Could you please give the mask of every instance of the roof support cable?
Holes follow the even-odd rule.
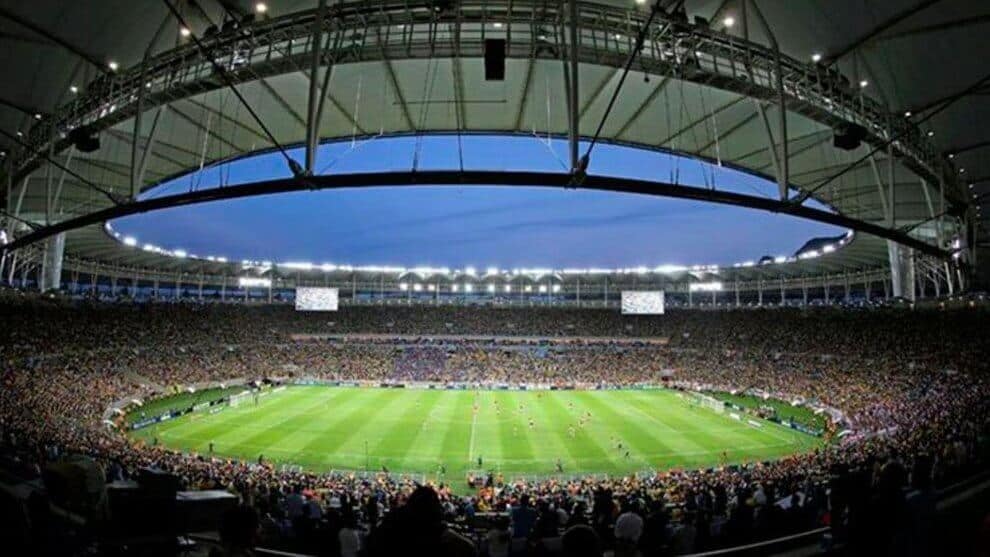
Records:
[[[573,170],[574,175],[572,181],[573,186],[580,185],[586,175],[591,153],[597,143],[610,113],[613,108],[633,63],[643,47],[646,36],[656,16],[661,10],[661,0],[656,0],[651,7],[650,14],[645,24],[640,28],[631,52],[627,58],[621,77],[613,93],[585,153],[581,158],[577,168]],[[671,8],[671,12],[676,11],[684,0],[678,0]]]
[[[42,150],[37,154],[49,163],[78,180],[84,185],[102,194],[114,205],[120,205],[126,202],[110,191],[99,186],[77,173],[71,170],[66,166],[60,163],[51,156],[46,151]],[[29,148],[28,144],[19,137],[4,130],[0,129],[0,134],[18,144],[24,148]],[[27,187],[26,184],[21,187]]]
[[[292,158],[255,111],[234,84],[227,71],[215,58],[212,52],[193,32],[190,37],[203,57],[212,65],[214,69],[224,82],[232,91],[238,99],[242,103],[270,141],[282,155],[293,174],[296,178],[301,178],[306,175],[305,171],[299,163]],[[190,28],[176,7],[171,0],[162,0],[179,23],[185,28]]]
[[[948,108],[956,102],[982,87],[990,81],[990,73],[967,88],[953,95],[942,100],[942,104],[915,122],[915,127],[905,127],[898,133],[891,136],[872,149],[866,154],[810,189],[793,198],[792,203],[800,205],[819,190],[847,173],[877,153],[901,139],[905,134]]]

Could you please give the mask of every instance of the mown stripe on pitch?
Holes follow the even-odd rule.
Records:
[[[416,441],[418,446],[428,439],[433,446],[439,436],[440,441],[436,456],[445,458],[455,463],[467,461],[467,456],[471,424],[464,419],[470,417],[475,393],[456,391],[443,391],[442,399],[444,403],[441,407],[451,409],[434,418],[426,428],[421,429]],[[471,467],[470,463],[465,466]]]
[[[330,464],[340,467],[358,467],[356,458],[348,459],[327,450],[327,444],[339,433],[340,421],[353,412],[362,413],[379,401],[392,396],[390,392],[376,389],[344,388],[344,395],[333,404],[325,404],[313,409],[305,419],[305,426],[286,432],[279,445],[294,463],[308,465],[316,469],[328,469]],[[364,454],[363,446],[359,453]]]
[[[289,453],[296,448],[291,437],[306,433],[306,426],[313,423],[315,416],[319,416],[330,403],[335,400],[341,400],[346,403],[355,390],[347,389],[326,388],[324,391],[314,390],[314,398],[312,402],[301,406],[287,415],[267,413],[263,416],[266,426],[259,431],[245,437],[235,444],[234,450],[240,450],[248,454],[263,454],[267,451],[278,453],[278,460],[294,462],[296,455]],[[277,415],[279,419],[271,421]],[[274,447],[278,451],[271,451]]]
[[[244,435],[243,425],[267,419],[268,412],[262,412],[250,402],[251,406],[228,407],[218,414],[200,414],[201,421],[190,421],[194,414],[181,418],[176,422],[177,428],[169,432],[177,442],[185,444],[185,450],[208,451],[209,442],[214,442],[217,454],[241,457],[233,450],[233,445],[226,442],[232,439],[238,439]],[[277,394],[275,407],[287,406],[301,402],[307,398],[291,392]]]
[[[158,426],[158,432],[172,432],[176,438],[187,438],[198,442],[203,436],[204,432],[211,434],[214,429],[220,431],[226,428],[229,423],[238,419],[244,414],[242,407],[230,407],[229,403],[219,414],[209,414],[203,412],[188,414],[177,419],[164,422]],[[291,393],[284,393],[286,398],[291,397]]]
[[[572,440],[568,434],[566,425],[569,415],[568,411],[559,399],[559,393],[553,392],[547,392],[545,396],[539,397],[540,407],[552,414],[554,421],[543,426],[556,425],[550,429],[561,441],[580,471],[587,471],[589,467],[585,462],[591,462],[598,461],[613,470],[621,468],[620,464],[611,457],[606,449],[601,446],[595,438],[582,428],[576,428],[575,436]],[[574,422],[578,421],[574,417]]]
[[[728,425],[740,425],[737,421],[704,408],[690,406],[680,399],[676,399],[677,404],[672,406],[678,411],[665,413],[665,417],[678,427],[680,437],[705,451],[711,451],[707,454],[690,454],[694,451],[685,451],[686,454],[671,456],[671,462],[684,466],[708,466],[720,464],[722,459],[722,451],[733,462],[752,459],[762,449],[761,445],[765,444],[758,440],[759,435],[754,435],[755,430],[749,431],[742,427],[734,431],[732,435],[725,435],[719,430]],[[645,393],[635,393],[637,399],[643,400]]]
[[[438,400],[430,395],[432,392],[421,389],[401,394],[402,405],[390,410],[402,417],[389,428],[382,432],[382,436],[371,450],[370,456],[396,469],[409,469],[408,464],[404,459],[413,445],[419,433],[425,425],[426,419]]]
[[[641,456],[634,454],[646,455],[677,450],[668,443],[664,437],[668,432],[661,430],[652,431],[642,425],[642,421],[616,410],[613,405],[628,403],[620,393],[607,393],[613,395],[605,398],[590,392],[577,392],[576,398],[593,409],[592,420],[592,425],[603,424],[620,439],[626,447],[621,452],[629,449],[633,449],[631,456],[644,463],[648,466],[663,467],[667,462],[651,461],[650,456]],[[623,453],[622,458],[626,460]]]
[[[513,472],[527,472],[538,468],[535,461],[537,457],[533,441],[533,436],[528,424],[527,416],[532,414],[533,401],[529,393],[505,391],[492,391],[493,399],[497,398],[500,404],[501,416],[495,413],[494,406],[489,409],[490,415],[495,424],[495,435],[499,449],[496,466],[502,470]],[[529,460],[534,462],[531,466],[521,465],[516,461]],[[527,412],[521,414],[519,409],[521,403]],[[496,439],[488,439],[489,443],[496,444]]]
[[[362,404],[342,413],[336,421],[327,428],[338,435],[326,438],[326,443],[320,446],[320,450],[326,454],[328,458],[333,457],[333,453],[340,450],[366,428],[380,426],[376,418],[389,411],[396,401],[404,395],[402,391],[383,389],[378,389],[372,397],[364,400]],[[359,450],[363,450],[363,444],[360,444]],[[341,457],[340,461],[347,461]]]
[[[631,407],[647,415],[654,421],[665,424],[673,429],[670,433],[671,439],[683,446],[689,447],[689,451],[706,450],[725,445],[721,440],[710,432],[711,424],[717,423],[724,418],[706,409],[690,407],[680,399],[664,392],[651,393],[647,392],[625,391],[629,395],[627,401]]]

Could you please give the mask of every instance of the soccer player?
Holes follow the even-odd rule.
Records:
[[[477,466],[479,469],[483,468],[483,461],[482,456],[479,455],[477,459]]]
[[[556,469],[557,473],[563,473],[563,467],[561,459],[558,457],[556,460]]]

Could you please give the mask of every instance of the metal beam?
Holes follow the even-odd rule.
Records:
[[[347,174],[343,175],[320,175],[304,180],[289,178],[240,185],[235,188],[213,188],[153,198],[107,208],[38,229],[3,247],[4,251],[12,251],[59,233],[121,217],[161,209],[214,201],[314,189],[343,189],[388,186],[444,186],[489,185],[562,188],[572,185],[572,176],[568,174],[540,172],[465,171],[402,171]],[[745,207],[777,213],[783,213],[855,230],[892,240],[936,257],[948,257],[948,253],[937,247],[898,231],[828,211],[759,196],[741,194],[729,191],[679,185],[663,182],[590,175],[583,182],[584,189],[685,199]]]
[[[536,58],[530,58],[528,62],[526,73],[523,82],[522,91],[513,129],[520,130],[530,89],[536,62]]]
[[[987,140],[969,144],[958,147],[952,148],[946,150],[946,154],[955,156],[969,151],[990,147],[990,140]]]
[[[86,61],[93,66],[99,71],[105,74],[112,73],[107,64],[73,44],[50,32],[38,25],[18,15],[11,12],[5,8],[0,7],[0,17],[11,21],[19,25],[60,46],[71,53]]]
[[[259,82],[261,86],[301,127],[305,129],[307,125],[305,120],[268,82],[267,80],[262,78]]]
[[[912,28],[902,31],[882,35],[876,38],[873,42],[888,41],[908,37],[929,34],[935,32],[951,30],[990,23],[990,13],[977,16],[951,20]]]
[[[942,0],[922,0],[922,1],[896,14],[868,31],[844,47],[826,57],[827,64],[831,64],[837,61],[846,55],[852,52],[889,29],[908,18],[940,2]]]
[[[569,53],[570,73],[568,86],[569,132],[569,143],[570,167],[572,172],[577,172],[579,165],[579,159],[578,146],[580,134],[580,115],[578,106],[579,100],[579,76],[578,15],[577,0],[569,0],[568,22],[569,32]]]
[[[755,0],[751,0],[757,18],[770,42],[774,52],[775,79],[779,105],[779,114],[780,152],[778,156],[778,170],[777,179],[780,199],[784,200],[788,198],[789,176],[788,132],[786,94],[783,83],[783,73],[780,49],[774,34]],[[771,137],[770,143],[772,147],[774,142]],[[759,112],[763,113],[762,107]]]
[[[313,31],[311,39],[311,64],[310,68],[306,126],[306,142],[305,171],[309,174],[313,174],[315,168],[319,130],[318,111],[319,99],[318,74],[320,65],[322,45],[322,29],[326,8],[326,0],[319,0],[313,24]]]
[[[661,145],[665,145],[697,126],[704,123],[710,118],[746,100],[746,96],[741,96],[717,108],[708,113],[704,114],[700,117],[677,130],[660,142]]]
[[[650,94],[637,108],[633,113],[619,129],[615,135],[616,138],[621,138],[624,134],[638,119],[642,114],[655,100],[665,89],[671,78],[665,75],[658,83]]]

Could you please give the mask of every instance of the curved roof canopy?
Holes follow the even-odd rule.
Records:
[[[40,3],[0,1],[0,59],[7,71],[0,103],[0,140],[6,161],[5,215],[12,238],[23,238],[44,225],[87,224],[68,235],[67,252],[73,257],[157,268],[208,265],[128,248],[104,233],[100,217],[135,210],[132,199],[172,177],[247,154],[323,141],[396,134],[487,132],[567,136],[570,130],[566,83],[574,71],[570,58],[576,52],[578,135],[602,140],[682,153],[764,176],[788,186],[767,210],[798,212],[801,201],[811,196],[834,208],[862,232],[847,247],[813,261],[795,263],[792,274],[881,267],[886,260],[885,236],[937,255],[978,216],[972,196],[990,174],[987,106],[979,102],[990,83],[984,62],[990,51],[978,28],[990,21],[981,2],[896,0],[870,4],[855,0],[811,0],[799,3],[752,0],[661,2],[663,9],[651,17],[651,6],[634,0],[580,1],[573,18],[567,1],[521,0],[330,1],[325,9],[315,1],[270,1],[262,13],[253,1],[217,0],[143,2],[50,0]],[[485,80],[485,40],[506,40],[505,80]],[[833,130],[861,126],[863,145],[849,151],[833,147]],[[74,140],[80,129],[98,134],[100,148],[85,153]],[[297,182],[296,187],[318,187],[322,178]],[[579,48],[571,50],[572,18]],[[408,183],[424,183],[411,172]],[[643,48],[634,56],[642,30]]]

